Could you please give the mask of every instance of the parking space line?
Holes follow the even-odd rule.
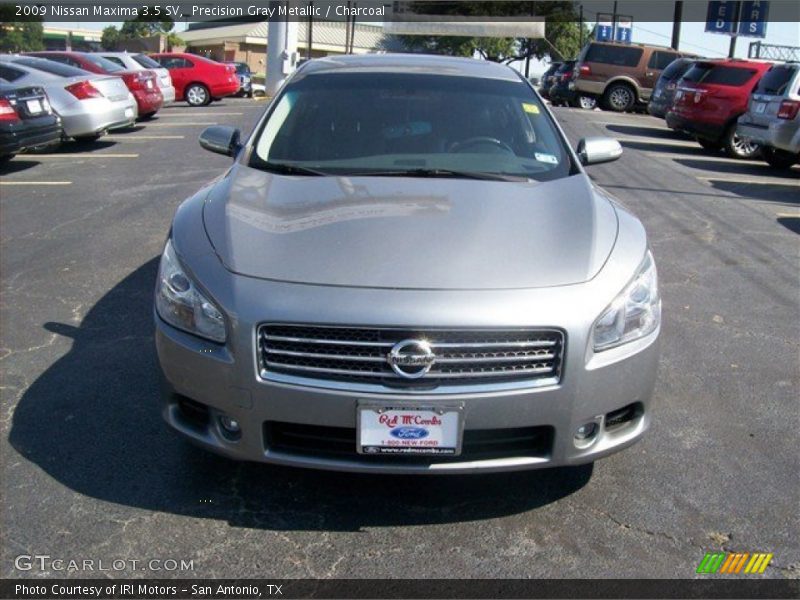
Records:
[[[218,122],[193,122],[189,123],[183,122],[178,123],[158,123],[148,124],[146,128],[173,127],[205,126],[216,125]]]
[[[761,185],[765,184],[796,188],[800,189],[800,180],[793,182],[788,182],[784,180],[771,179],[769,174],[759,175],[754,175],[747,178],[736,177],[732,177],[726,174],[721,174],[714,176],[695,176],[695,179],[702,181],[723,181],[727,183],[738,183],[744,185]]]
[[[70,181],[14,181],[0,180],[0,186],[39,186],[37,185],[46,186],[57,186],[70,185],[73,183]]]
[[[107,135],[102,139],[109,139],[130,141],[143,140],[166,139],[172,140],[177,139],[185,139],[185,136],[181,135],[151,135],[119,134],[114,135]]]
[[[630,142],[640,144],[659,146],[665,146],[685,148],[690,148],[700,150],[700,146],[695,142],[690,140],[684,141],[647,138],[646,136],[631,136],[627,134],[623,135],[612,136],[621,143]]]
[[[186,114],[174,113],[165,114],[159,113],[157,118],[166,117],[193,118],[199,116],[209,115],[220,116],[241,116],[245,113],[241,112],[215,112],[197,113]]]
[[[690,154],[684,155],[667,152],[652,152],[648,155],[665,158],[680,159],[685,159],[689,158],[694,159],[700,159],[707,161],[722,162],[732,164],[742,164],[741,160],[720,156],[715,156],[708,154],[706,154],[698,144],[696,147],[699,153],[695,154]]]
[[[108,159],[113,159],[136,158],[140,157],[138,153],[90,153],[92,152],[82,153],[78,152],[74,153],[68,153],[53,154],[27,154],[23,156],[35,159],[69,159],[73,158]]]

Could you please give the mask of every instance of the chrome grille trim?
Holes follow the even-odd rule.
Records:
[[[414,393],[455,393],[551,386],[560,383],[565,345],[564,332],[554,328],[504,329],[414,328],[338,326],[267,323],[257,326],[256,337],[258,374],[264,380],[315,387],[371,392]],[[427,341],[436,356],[432,369],[419,379],[407,379],[393,371],[387,359],[388,353],[396,343],[410,338]]]

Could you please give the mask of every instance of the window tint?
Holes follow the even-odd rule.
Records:
[[[189,68],[193,66],[191,62],[183,58],[179,57],[161,57],[159,60],[162,66],[168,69]]]
[[[668,81],[674,81],[680,78],[690,67],[693,63],[691,61],[683,60],[675,60],[668,65],[661,74],[661,77]]]
[[[774,95],[782,95],[786,93],[788,85],[796,72],[796,66],[781,65],[779,66],[774,66],[763,75],[754,93]]]
[[[633,67],[637,66],[643,53],[643,49],[635,47],[616,46],[592,44],[589,48],[585,58],[586,62],[602,63],[628,67]]]
[[[647,67],[657,70],[663,70],[680,56],[676,53],[661,51],[654,51],[652,54]]]
[[[338,174],[365,174],[371,172],[404,172],[420,169],[437,169],[517,175],[533,179],[546,180],[566,176],[572,167],[566,149],[544,108],[529,86],[520,81],[502,81],[469,77],[409,74],[343,73],[339,74],[315,74],[298,78],[285,89],[256,140],[252,167],[266,168],[275,163],[288,163]]]
[[[14,69],[6,65],[0,65],[0,78],[8,82],[12,82],[22,77],[25,73],[16,69]]]
[[[684,81],[708,84],[732,86],[739,86],[748,82],[757,72],[757,70],[740,67],[734,67],[710,64],[708,63],[696,63],[684,76]]]
[[[112,56],[106,56],[105,59],[121,67],[125,68],[125,64],[124,63],[120,58]]]
[[[75,67],[80,69],[80,65],[75,61],[64,55],[59,55],[56,54],[52,55],[41,56],[40,58],[58,63]]]
[[[160,68],[160,64],[151,58],[142,54],[132,55],[133,60],[142,66],[146,68]]]
[[[85,70],[58,63],[53,61],[28,57],[15,57],[13,62],[39,70],[48,73],[64,77],[86,76],[89,73]]]

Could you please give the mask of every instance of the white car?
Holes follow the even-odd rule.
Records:
[[[175,101],[175,91],[169,71],[151,58],[144,54],[139,53],[117,52],[109,52],[104,51],[95,53],[129,70],[149,70],[155,72],[157,76],[158,85],[164,99],[163,106],[167,106]]]

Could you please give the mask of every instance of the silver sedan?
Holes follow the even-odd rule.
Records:
[[[77,139],[91,139],[101,136],[109,130],[132,125],[138,115],[136,101],[121,78],[114,76],[100,75],[44,59],[26,56],[2,55],[0,59],[0,79],[19,85],[39,85],[44,87],[54,111],[61,117],[65,135]]]
[[[583,166],[617,159],[623,150],[615,139],[587,138],[573,152],[555,120],[528,81],[508,67],[484,61],[415,55],[330,57],[305,63],[285,84],[247,140],[230,127],[210,127],[200,138],[205,149],[235,157],[229,172],[184,202],[175,215],[161,260],[155,299],[156,344],[164,377],[163,416],[172,427],[201,446],[231,458],[313,468],[392,473],[465,473],[535,468],[591,462],[634,444],[648,428],[659,353],[661,307],[655,263],[641,222],[590,180]]]

